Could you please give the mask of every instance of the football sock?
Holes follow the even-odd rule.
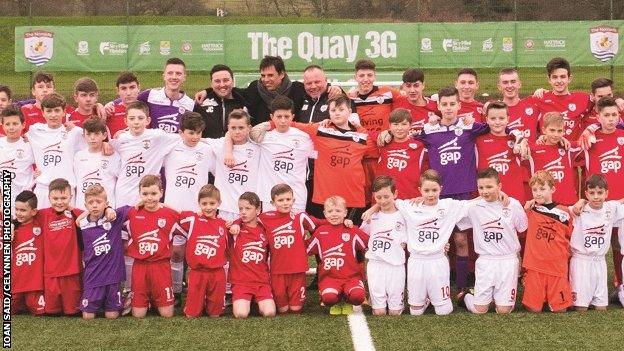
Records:
[[[125,269],[126,273],[126,280],[124,286],[126,290],[131,290],[131,285],[132,269],[134,261],[134,259],[133,258],[128,256],[124,256]]]
[[[467,285],[468,271],[469,259],[468,257],[456,256],[456,284],[458,290],[465,289]]]
[[[183,280],[184,271],[183,262],[175,262],[171,261],[172,280],[173,286],[173,291],[175,294],[180,293],[182,292],[183,284],[182,282]]]
[[[466,307],[469,311],[473,313],[477,313],[476,309],[474,305],[474,300],[475,298],[473,294],[471,293],[466,293],[464,297],[464,302]]]

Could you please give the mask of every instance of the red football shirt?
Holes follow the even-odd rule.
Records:
[[[319,254],[321,262],[318,267],[319,281],[322,282],[324,278],[345,279],[357,278],[362,279],[360,268],[356,256],[356,252],[364,252],[368,246],[369,235],[358,228],[347,228],[342,225],[324,225],[317,228],[312,238],[307,247],[308,254]]]
[[[34,291],[42,291],[44,288],[43,282],[44,266],[44,246],[42,234],[42,229],[37,222],[33,221],[29,223],[20,225],[14,232],[14,236],[11,243],[12,249],[12,269],[11,292],[16,293]]]
[[[67,122],[71,122],[75,125],[82,128],[83,122],[92,117],[97,117],[97,113],[92,113],[88,115],[85,115],[81,113],[76,110],[75,110],[70,113],[67,116],[66,120]]]
[[[576,141],[580,135],[582,118],[588,108],[590,102],[589,95],[584,92],[574,92],[564,95],[554,95],[551,90],[543,94],[542,99],[535,99],[535,105],[540,114],[540,127],[544,114],[550,112],[560,112],[564,118],[564,133],[567,140]]]
[[[418,188],[420,175],[423,170],[423,161],[425,154],[424,144],[419,141],[411,140],[412,139],[402,142],[393,142],[380,149],[380,155],[376,172],[377,176],[384,175],[392,177],[395,181],[399,199],[410,199],[421,196]]]
[[[473,102],[468,102],[460,101],[460,109],[458,113],[458,118],[462,118],[468,116],[472,116],[476,122],[485,122],[484,110],[483,109],[484,104],[482,102],[475,100],[471,101]]]
[[[521,165],[520,160],[513,152],[514,136],[496,136],[489,133],[477,137],[476,142],[477,170],[482,170],[488,167],[491,167],[498,171],[502,186],[502,190],[509,196],[516,199],[522,204],[526,201],[525,194],[524,184],[527,174]]]
[[[304,241],[305,235],[305,231],[312,231],[316,228],[313,220],[304,212],[294,215],[281,213],[276,211],[269,211],[271,212],[262,213],[259,217],[267,232],[271,258],[270,263],[270,268],[271,274],[283,274],[302,273],[307,271],[308,265],[305,245]]]
[[[38,123],[46,123],[42,110],[34,104],[28,104],[21,107],[21,110],[24,117],[24,123],[25,127],[22,133],[26,133],[31,125]],[[67,105],[65,109],[66,113],[66,117],[74,111],[73,107]]]
[[[191,269],[211,269],[223,267],[227,261],[226,257],[228,242],[228,232],[225,221],[219,218],[211,218],[189,211],[185,211],[180,214],[180,225],[187,239],[186,246],[186,261]]]
[[[520,100],[515,106],[508,106],[509,121],[507,127],[511,129],[516,129],[524,131],[524,137],[531,141],[535,141],[538,135],[542,131],[538,131],[539,113],[537,108],[535,105],[535,98],[531,97]]]
[[[37,215],[37,221],[42,224],[42,230],[44,246],[44,277],[60,277],[72,275],[80,273],[82,269],[82,265],[81,256],[78,243],[78,236],[75,220],[83,211],[76,209],[72,211],[67,210],[60,213],[51,208],[47,208],[39,211]]]
[[[585,164],[587,169],[586,176],[588,177],[593,174],[602,174],[606,179],[609,186],[609,195],[607,200],[618,200],[624,197],[624,188],[622,184],[624,181],[624,170],[622,170],[622,156],[624,156],[624,130],[616,129],[614,133],[606,134],[599,130],[595,133],[596,141],[588,151],[585,151]]]
[[[425,97],[426,104],[423,106],[418,106],[413,104],[409,101],[407,97],[398,94],[393,102],[393,109],[402,108],[406,109],[410,112],[412,119],[412,130],[420,130],[423,128],[424,124],[428,123],[430,117],[436,116],[439,112],[436,102]]]
[[[531,168],[531,175],[539,170],[545,170],[551,173],[556,182],[555,186],[556,190],[553,196],[553,201],[566,205],[572,205],[578,201],[577,186],[577,173],[573,166],[572,162],[575,156],[580,152],[580,148],[572,148],[567,151],[557,145],[541,145],[531,144],[531,157],[529,161]]]
[[[171,258],[171,243],[173,234],[176,229],[180,218],[179,213],[167,207],[162,207],[153,212],[148,211],[143,208],[138,209],[132,208],[128,214],[128,224],[127,226],[129,238],[128,240],[127,255],[136,259],[152,262]]]
[[[237,221],[241,227],[240,232],[231,242],[230,249],[230,272],[232,284],[267,284],[270,282],[268,260],[268,243],[265,230],[261,223],[252,228]]]
[[[114,104],[114,113],[108,117],[106,123],[110,133],[110,137],[114,137],[118,131],[126,129],[125,116],[126,118],[126,109],[125,105],[121,104]]]

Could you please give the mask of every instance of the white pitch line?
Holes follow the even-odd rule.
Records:
[[[361,306],[353,306],[353,312],[348,317],[349,325],[351,333],[352,340],[355,351],[375,351],[375,347],[373,343],[369,328],[368,328],[365,315],[363,314]]]

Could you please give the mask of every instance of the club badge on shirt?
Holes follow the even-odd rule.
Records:
[[[346,242],[349,241],[350,237],[349,233],[342,233],[342,240]]]
[[[160,218],[159,218],[157,222],[158,227],[160,228],[164,228],[166,224],[166,219]]]
[[[41,228],[39,227],[33,227],[33,233],[35,236],[39,236],[41,233]]]
[[[102,224],[103,229],[108,230],[110,230],[112,226],[110,222],[105,222],[104,224],[103,222],[103,226]]]

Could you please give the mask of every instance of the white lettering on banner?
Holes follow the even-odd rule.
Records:
[[[322,59],[343,59],[347,62],[354,62],[357,57],[360,35],[354,35],[316,36],[309,32],[303,32],[298,35],[296,52],[298,57],[309,62]],[[293,57],[293,40],[289,37],[275,37],[266,32],[250,32],[246,35],[251,41],[251,60],[258,60],[266,55],[279,56],[286,60]],[[370,42],[370,47],[364,50],[368,58],[397,58],[396,32],[392,31],[370,31],[365,34],[365,38]]]

